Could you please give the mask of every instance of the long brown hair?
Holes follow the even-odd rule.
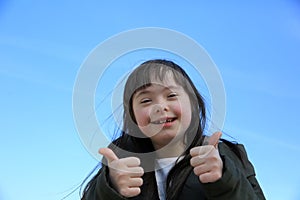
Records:
[[[132,106],[132,96],[140,89],[149,86],[153,77],[162,81],[165,79],[165,75],[168,71],[172,73],[175,81],[184,88],[190,99],[192,110],[192,121],[185,134],[186,136],[186,148],[180,157],[183,158],[176,163],[169,173],[167,178],[166,197],[167,200],[176,200],[180,193],[189,174],[192,173],[192,168],[190,164],[191,157],[189,153],[191,148],[202,145],[204,136],[203,135],[206,122],[206,110],[204,100],[187,74],[180,66],[171,61],[159,59],[145,61],[131,73],[128,78],[125,87],[123,98],[123,106],[124,110],[123,117],[123,128],[120,136],[114,140],[110,146],[112,149],[116,147],[134,153],[145,153],[155,151],[150,138],[144,137],[140,137],[142,133],[137,126]],[[155,175],[153,171],[144,174],[143,178],[144,182],[141,188],[142,192],[141,197],[146,200],[154,200],[158,199],[157,186],[155,179]],[[91,192],[95,192],[96,188],[97,177],[103,172],[104,168],[103,166],[98,172],[88,183],[84,188],[82,200],[84,200],[89,191]],[[219,139],[233,151],[242,162],[244,166],[247,159],[243,153],[241,153],[236,143],[231,142],[223,139]],[[154,165],[154,160],[148,160],[146,164],[153,163]],[[138,196],[132,199],[140,199]],[[143,159],[141,159],[141,163],[143,166]],[[147,191],[146,191],[142,188],[147,188]],[[114,151],[118,155],[118,151]],[[94,172],[96,168],[92,171]]]
[[[150,84],[154,77],[159,80],[164,81],[166,73],[171,72],[177,84],[183,87],[190,99],[192,110],[192,121],[186,132],[186,142],[187,146],[185,152],[183,152],[183,159],[179,162],[176,165],[170,172],[167,179],[167,189],[166,193],[167,199],[176,199],[176,198],[181,190],[187,177],[191,173],[192,169],[189,163],[190,157],[191,159],[189,152],[191,148],[202,144],[202,137],[206,122],[206,112],[204,100],[187,74],[181,67],[172,61],[157,59],[155,60],[150,60],[143,63],[131,73],[127,80],[125,87],[123,99],[124,108],[123,123],[123,134],[134,132],[135,134],[140,132],[137,126],[132,106],[132,98],[135,92],[144,87],[146,87]],[[145,144],[151,144],[151,139],[135,137],[130,137],[134,143],[136,148],[135,152],[143,152],[151,150]],[[149,185],[156,187],[155,183]],[[139,148],[146,148],[144,149],[137,149]]]
[[[206,122],[206,112],[204,100],[187,74],[181,67],[172,61],[160,59],[153,59],[145,62],[138,66],[129,76],[126,82],[123,97],[123,107],[124,111],[123,116],[123,128],[120,137],[113,141],[114,147],[135,153],[146,153],[155,151],[150,138],[142,137],[142,133],[137,125],[132,106],[132,100],[133,96],[137,91],[150,85],[154,77],[158,80],[164,81],[167,73],[171,72],[176,83],[184,88],[190,99],[192,111],[192,121],[185,134],[186,138],[186,148],[180,157],[183,157],[171,170],[167,178],[167,183],[166,198],[169,200],[175,200],[181,191],[188,175],[192,172],[192,168],[190,164],[190,156],[189,152],[191,148],[202,144],[203,138],[203,134]],[[143,174],[144,184],[147,184],[147,191],[156,191],[157,187],[154,176],[154,171]],[[103,169],[102,167],[100,170],[85,187],[84,192],[83,199],[89,189],[95,189],[96,179]],[[152,200],[158,198],[156,192],[148,192],[146,196],[144,194],[143,199]],[[141,163],[143,166],[143,158],[141,158]],[[118,151],[114,153],[118,155]],[[149,164],[149,160],[147,160],[147,164]],[[151,162],[154,164],[154,160],[152,160]],[[143,185],[142,187],[142,194],[143,192]]]

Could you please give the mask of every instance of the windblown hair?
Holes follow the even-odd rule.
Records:
[[[195,86],[185,71],[179,66],[173,62],[159,59],[155,60],[146,61],[133,71],[126,82],[123,102],[124,100],[124,127],[123,131],[126,135],[127,132],[131,133],[132,132],[136,133],[140,131],[136,125],[135,117],[133,113],[132,102],[132,97],[137,91],[150,85],[153,80],[167,81],[165,79],[167,73],[171,73],[176,83],[184,88],[190,99],[192,111],[192,122],[186,132],[186,144],[188,145],[183,155],[183,159],[171,170],[167,180],[167,189],[166,193],[167,199],[176,199],[176,198],[181,190],[188,175],[193,170],[189,163],[191,157],[189,153],[190,149],[195,146],[201,145],[206,121],[206,113],[204,101],[202,97],[197,90]],[[142,147],[146,146],[140,144],[150,144],[151,142],[150,138],[145,138],[131,137],[136,147]],[[155,180],[150,180],[154,177],[149,175],[146,181],[150,182],[154,190],[156,186]],[[139,152],[145,152],[141,149],[135,149]],[[148,199],[152,199],[151,194]]]
[[[167,200],[176,200],[183,187],[188,176],[192,171],[192,167],[190,164],[191,157],[189,153],[191,148],[202,145],[203,139],[203,134],[206,123],[206,112],[204,100],[187,74],[180,66],[171,61],[159,59],[145,61],[131,73],[126,81],[123,98],[123,107],[124,111],[123,116],[123,128],[121,131],[121,136],[112,143],[119,148],[136,153],[146,153],[155,151],[150,138],[144,137],[137,125],[132,106],[133,97],[136,92],[151,85],[153,80],[166,81],[166,75],[171,73],[176,83],[182,87],[188,95],[191,103],[192,117],[192,121],[185,134],[186,148],[180,157],[184,157],[180,160],[177,160],[176,166],[171,169],[167,178],[166,196]],[[147,191],[153,191],[157,190],[157,186],[155,180],[154,172],[148,172],[143,175],[144,183],[147,183]],[[85,186],[84,194],[90,189],[95,187],[96,181],[96,177],[100,174],[103,169],[100,169],[97,175]],[[146,199],[155,199],[154,192],[152,192],[145,196]],[[143,161],[141,158],[141,162],[143,165]]]

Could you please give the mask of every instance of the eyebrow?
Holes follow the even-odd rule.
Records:
[[[152,87],[150,86],[147,87],[139,90],[135,93],[135,98],[137,98],[142,95],[147,94],[152,92],[146,89],[150,88],[148,87]],[[180,88],[179,86],[171,85],[169,86],[164,86],[163,91],[168,90],[175,90]]]
[[[134,94],[135,96],[135,98],[137,98],[142,95],[150,93],[151,92],[146,89],[142,89],[138,91]]]
[[[183,86],[179,86],[171,85],[166,87],[165,87],[164,91],[165,89],[172,90],[173,89],[174,90],[178,89]]]

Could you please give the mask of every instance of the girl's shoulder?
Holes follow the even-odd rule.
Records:
[[[222,139],[220,141],[218,146],[221,157],[225,158],[227,158],[223,160],[231,160],[234,164],[235,162],[236,167],[240,168],[247,176],[253,175],[255,174],[254,167],[248,158],[247,152],[245,146],[242,144]]]

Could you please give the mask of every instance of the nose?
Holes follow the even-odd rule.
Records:
[[[153,107],[153,112],[156,113],[165,112],[169,110],[169,108],[167,104],[165,103],[158,103],[160,104],[155,104]]]

